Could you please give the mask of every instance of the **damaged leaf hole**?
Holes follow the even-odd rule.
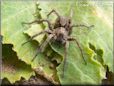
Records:
[[[72,12],[70,13],[70,17],[60,16],[58,12],[56,10],[52,10],[51,13],[50,11],[48,15],[47,13],[47,18],[53,13],[58,17],[56,19],[53,25],[51,22],[52,21],[47,20],[49,19],[37,19],[31,22],[24,22],[21,24],[25,24],[30,25],[34,23],[39,24],[43,24],[41,23],[46,22],[48,25],[48,29],[41,31],[41,32],[34,35],[25,42],[21,45],[23,45],[29,42],[34,38],[42,34],[46,34],[47,37],[45,41],[44,39],[44,42],[40,44],[38,48],[37,47],[37,51],[36,53],[31,61],[35,61],[34,60],[38,54],[39,53],[44,51],[46,46],[47,46],[47,44],[54,42],[58,43],[59,45],[63,45],[64,47],[64,53],[63,66],[63,70],[62,77],[64,77],[64,72],[66,68],[66,65],[67,51],[69,43],[70,42],[72,41],[76,43],[80,51],[81,56],[83,59],[86,66],[87,63],[84,57],[82,49],[77,39],[69,35],[73,34],[72,33],[72,29],[75,27],[83,27],[90,28],[94,26],[95,25],[87,26],[82,24],[78,25],[76,25],[72,24]]]
[[[94,51],[95,55],[96,54],[94,57],[94,59],[98,61],[103,65],[104,64],[103,57],[103,50],[101,49],[96,49],[94,45],[90,43],[89,44],[89,48]]]

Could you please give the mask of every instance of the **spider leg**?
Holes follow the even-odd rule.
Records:
[[[66,64],[67,56],[67,51],[69,42],[67,40],[64,46],[64,60],[63,67],[63,71],[62,78],[64,78],[64,72],[66,68]]]
[[[34,17],[41,18],[41,15],[38,13],[43,9],[39,8],[39,4],[37,2],[35,8],[36,6],[35,11],[35,13],[33,15]]]
[[[59,14],[53,9],[47,16],[48,18],[50,14],[54,13],[60,18]]]
[[[49,29],[52,30],[52,27],[50,21],[46,19],[40,19],[38,20],[38,19],[31,22],[22,22],[22,25],[26,24],[30,24],[37,23],[39,24],[43,22],[47,22]]]
[[[42,31],[34,35],[30,38],[28,39],[29,40],[23,43],[22,42],[22,46],[25,44],[29,42],[34,38],[42,34],[47,33],[51,33],[51,31],[49,30],[46,30]]]
[[[83,55],[82,50],[78,42],[75,38],[71,37],[70,38],[69,36],[68,41],[75,41],[75,42],[79,48],[83,59],[85,63],[86,64],[87,64],[86,60],[85,60]]]
[[[90,28],[95,26],[93,25],[89,26],[83,25],[79,24],[81,25],[72,25],[71,28],[76,27],[83,27]]]
[[[48,38],[44,41],[45,42],[41,44],[40,47],[37,48],[37,51],[35,55],[31,61],[35,61],[34,60],[38,54],[39,52],[43,52],[46,46],[49,42],[54,36],[53,34],[49,35]]]

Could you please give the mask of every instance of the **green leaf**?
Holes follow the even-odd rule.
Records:
[[[2,75],[2,79],[5,78],[6,78],[12,83],[16,83],[14,82],[21,79],[21,77],[22,77],[26,79],[27,81],[33,74],[34,76],[34,72],[32,70],[31,66],[26,64],[25,62],[18,60],[17,56],[16,55],[16,51],[15,53],[12,49],[13,46],[9,44],[3,44],[2,49],[2,53],[3,51],[2,56],[3,54],[2,70],[2,74],[0,75]]]
[[[41,14],[43,18],[46,18],[46,14],[47,14],[53,9],[55,9],[60,15],[65,16],[69,16],[70,14],[70,9],[74,10],[73,11],[73,14],[72,19],[74,24],[84,24],[89,26],[90,25],[94,25],[95,27],[91,29],[81,28],[73,28],[73,31],[72,36],[74,36],[78,41],[83,51],[84,57],[87,61],[87,65],[85,65],[80,53],[80,51],[76,44],[73,42],[71,42],[68,49],[67,60],[65,71],[65,75],[63,79],[61,76],[63,72],[63,61],[57,68],[57,72],[61,84],[89,84],[100,84],[103,78],[104,80],[106,71],[105,73],[104,65],[108,65],[110,71],[113,71],[113,51],[112,47],[113,41],[112,43],[113,33],[112,25],[113,19],[109,16],[112,16],[113,10],[110,10],[112,6],[112,2],[111,7],[108,5],[101,7],[96,2],[92,1],[81,1],[75,0],[77,1],[60,1],[56,2],[56,1],[51,2],[43,1],[39,1],[39,5],[42,10],[41,9]],[[48,60],[46,60],[45,56],[41,54],[37,56],[37,57],[34,62],[31,62],[31,60],[34,55],[37,44],[33,41],[23,46],[21,46],[22,43],[26,41],[29,37],[22,32],[24,32],[30,36],[34,35],[35,34],[31,33],[36,31],[36,28],[25,31],[25,29],[19,25],[22,21],[26,21],[28,22],[34,20],[32,17],[33,17],[32,12],[33,14],[33,4],[28,2],[26,6],[25,3],[21,2],[22,3],[16,3],[14,4],[7,2],[7,4],[2,3],[2,16],[5,20],[2,20],[2,27],[3,29],[2,34],[4,37],[4,43],[10,43],[14,44],[14,49],[21,60],[25,61],[27,63],[32,65],[32,67],[36,67],[41,62],[42,64],[45,63],[49,64]],[[61,58],[61,55],[64,59],[64,52],[63,47],[60,47],[55,44],[52,44],[51,47],[58,54],[58,58]],[[48,72],[50,74],[52,70],[49,70],[47,66],[43,68],[47,68],[46,73]],[[50,16],[50,20],[53,20],[55,17],[55,15],[51,15],[53,16]],[[8,8],[6,5],[9,5],[10,3],[12,8]],[[95,50],[90,47],[90,44],[95,47]],[[103,7],[110,9],[106,11]],[[39,29],[37,29],[38,31],[36,32],[42,31]],[[7,20],[10,20],[10,25]],[[21,9],[19,7],[22,5]],[[39,42],[39,37],[37,41]],[[16,4],[16,8],[14,5]],[[20,13],[19,15],[16,13]],[[7,11],[6,8],[6,6],[7,7]],[[23,10],[25,11],[20,11]],[[103,53],[98,53],[101,52]]]
[[[22,22],[29,22],[34,20],[34,18],[33,14],[34,14],[36,9],[35,8],[35,2],[33,1],[26,1],[28,2],[24,1],[2,1],[1,4],[1,8],[2,24],[2,30],[3,40],[3,44],[13,44],[13,50],[17,53],[18,59],[23,61],[27,64],[32,66],[32,68],[35,68],[42,67],[43,71],[48,76],[50,77],[55,76],[57,75],[53,74],[57,71],[54,69],[50,69],[50,64],[52,64],[45,55],[41,54],[43,53],[38,54],[38,55],[34,61],[33,62],[31,61],[37,51],[38,45],[39,44],[35,41],[32,41],[24,45],[21,45],[29,39],[29,36],[25,34],[26,32],[25,30],[27,30],[26,26],[24,26],[23,27]],[[38,25],[38,27],[32,27],[32,29],[34,29],[37,33],[40,32],[43,26],[42,25]],[[42,40],[43,35],[42,37],[38,38],[39,41]],[[25,31],[25,33],[23,32]],[[34,31],[33,32],[34,34]]]

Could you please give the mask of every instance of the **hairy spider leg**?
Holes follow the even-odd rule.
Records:
[[[50,14],[55,13],[56,14],[58,18],[60,18],[59,14],[53,9],[51,12],[50,11],[48,15],[47,13],[47,17],[49,17],[49,15],[52,15]]]
[[[52,30],[52,27],[50,21],[46,19],[40,19],[38,20],[38,19],[31,22],[22,22],[22,26],[24,24],[29,24],[38,23],[38,24],[43,22],[47,22],[49,29]]]
[[[66,67],[67,55],[67,51],[69,42],[67,40],[64,46],[64,60],[63,67],[63,71],[62,78],[64,78],[64,72]]]
[[[83,25],[79,24],[81,25],[72,25],[71,28],[76,27],[83,27],[90,28],[95,26],[93,25],[89,26]]]
[[[34,38],[42,34],[46,33],[50,33],[50,31],[49,30],[46,30],[42,31],[32,36],[32,37],[28,39],[29,40],[23,43],[22,42],[22,46],[27,43],[29,42]]]
[[[75,41],[75,42],[79,48],[83,59],[85,63],[86,65],[87,63],[83,55],[82,50],[78,42],[75,38],[71,37],[70,38],[69,36],[68,41]]]
[[[41,44],[40,47],[37,48],[37,51],[35,55],[31,61],[35,61],[34,60],[38,54],[39,52],[43,52],[45,48],[45,47],[54,36],[53,34],[50,34],[44,42],[44,43]]]

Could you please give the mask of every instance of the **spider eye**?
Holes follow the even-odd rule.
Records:
[[[71,21],[69,18],[69,23],[70,25]]]

